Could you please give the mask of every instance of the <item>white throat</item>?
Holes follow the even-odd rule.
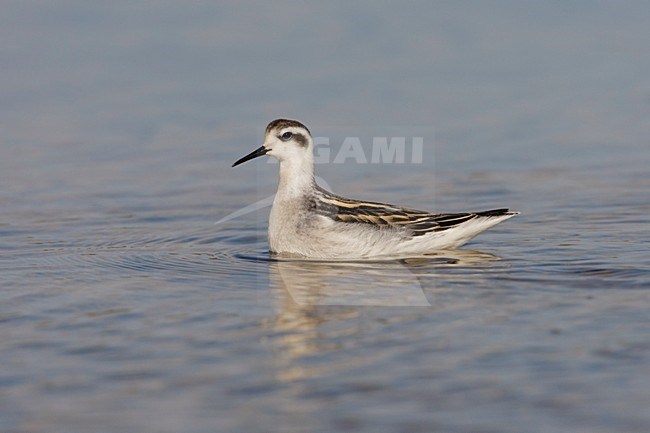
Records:
[[[280,169],[279,184],[276,199],[290,199],[302,196],[309,192],[313,187],[314,182],[313,167],[313,157],[298,159],[297,158],[285,159],[280,162]]]

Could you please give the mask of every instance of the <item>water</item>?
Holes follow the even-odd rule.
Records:
[[[0,430],[8,432],[303,432],[357,431],[534,432],[646,432],[650,427],[650,354],[648,309],[650,305],[649,154],[650,64],[645,54],[650,10],[643,2],[522,5],[517,2],[393,6],[373,3],[320,5],[189,5],[183,2],[105,4],[65,1],[53,5],[9,1],[2,13],[0,219]],[[337,263],[271,260],[265,242],[268,207],[215,225],[219,219],[274,194],[277,166],[257,160],[231,170],[230,163],[259,145],[266,121],[284,115],[304,120],[316,135],[331,137],[333,153],[345,135],[357,135],[368,153],[373,135],[424,136],[423,164],[319,164],[316,171],[335,192],[354,197],[452,211],[508,206],[523,213],[475,239],[462,251],[421,259]]]

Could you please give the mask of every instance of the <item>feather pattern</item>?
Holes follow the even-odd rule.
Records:
[[[316,186],[313,194],[310,198],[309,208],[318,214],[339,222],[354,224],[366,224],[379,229],[394,229],[410,237],[422,236],[428,233],[445,231],[477,218],[482,217],[496,217],[517,214],[505,208],[479,212],[449,213],[435,213],[406,208],[389,204],[349,199],[336,195]]]

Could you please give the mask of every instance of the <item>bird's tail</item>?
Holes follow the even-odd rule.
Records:
[[[502,208],[500,209],[496,209],[478,212],[475,212],[476,215],[480,217],[485,217],[492,218],[490,217],[512,216],[518,215],[521,213],[517,211],[511,211],[507,208]]]

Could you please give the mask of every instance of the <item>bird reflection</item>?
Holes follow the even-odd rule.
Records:
[[[386,260],[348,261],[318,261],[281,257],[270,264],[271,280],[278,286],[285,290],[296,304],[303,305],[377,306],[431,306],[430,302],[425,294],[423,281],[435,276],[438,268],[452,266],[469,266],[481,264],[500,259],[494,255],[470,250],[451,250],[432,255]]]
[[[445,277],[439,273],[441,268],[452,266],[469,266],[485,264],[500,259],[494,255],[466,250],[456,250],[433,255],[378,261],[333,262],[302,260],[283,257],[269,263],[270,281],[275,293],[275,306],[277,313],[270,326],[274,331],[273,345],[281,365],[278,371],[281,381],[291,381],[322,373],[334,367],[327,364],[319,365],[297,362],[304,357],[337,350],[343,341],[350,341],[365,321],[355,320],[362,314],[382,314],[383,309],[365,307],[414,307],[413,314],[420,314],[422,308],[430,308],[433,303],[433,293],[444,288]]]

